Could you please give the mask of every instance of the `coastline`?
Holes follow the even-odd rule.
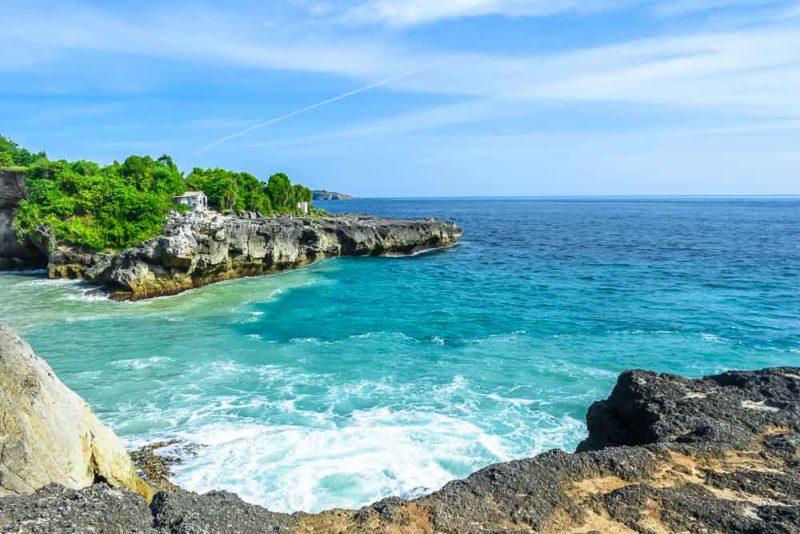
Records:
[[[456,244],[464,232],[452,222],[429,219],[419,220],[386,219],[361,215],[345,215],[326,217],[290,217],[224,216],[210,212],[206,214],[172,215],[166,224],[163,235],[118,253],[95,253],[60,246],[50,257],[47,274],[51,278],[83,278],[105,287],[114,300],[139,300],[178,294],[190,289],[232,279],[265,275],[306,266],[325,258],[344,256],[371,256],[404,257],[449,247]]]
[[[407,500],[391,497],[357,510],[330,510],[315,514],[281,514],[244,502],[234,494],[216,490],[202,495],[182,491],[169,483],[168,461],[156,459],[149,464],[162,481],[148,508],[142,497],[123,489],[127,484],[140,489],[146,497],[153,494],[137,478],[130,482],[104,478],[91,485],[76,483],[71,489],[40,481],[32,494],[0,496],[0,527],[9,532],[49,531],[107,529],[144,533],[223,532],[400,532],[417,533],[504,532],[555,533],[677,531],[740,531],[789,532],[800,523],[800,464],[796,461],[800,438],[800,368],[783,367],[756,371],[734,371],[692,380],[676,376],[637,370],[623,372],[607,400],[594,402],[587,414],[589,434],[573,454],[555,449],[535,457],[490,465],[429,495]],[[30,348],[5,329],[0,330],[0,363],[23,358],[46,373],[47,365],[29,354]],[[64,395],[56,378],[38,378],[40,395]],[[16,460],[14,454],[0,458],[0,473]],[[16,403],[5,417],[18,418],[24,403]],[[39,436],[65,431],[59,426],[40,431]],[[6,386],[17,378],[7,372],[0,375]],[[21,433],[10,436],[27,444],[33,438]],[[63,438],[77,446],[81,438]],[[35,447],[42,436],[25,446]],[[116,462],[127,469],[124,459]],[[45,411],[35,417],[49,417]]]
[[[19,310],[21,323],[35,316],[20,301],[41,310],[28,333],[69,385],[78,387],[116,428],[138,414],[153,413],[152,426],[190,410],[219,407],[225,417],[234,417],[245,404],[269,406],[263,427],[282,421],[297,425],[296,444],[320,439],[320,432],[302,432],[303,418],[290,419],[278,408],[289,397],[275,394],[283,387],[309,385],[321,391],[339,386],[339,395],[321,395],[314,407],[304,398],[293,406],[311,417],[332,403],[348,419],[373,414],[346,406],[367,401],[378,410],[401,403],[427,406],[434,402],[439,412],[449,414],[472,407],[471,413],[462,416],[487,432],[473,434],[474,448],[462,448],[461,441],[436,441],[436,432],[448,436],[454,428],[444,419],[426,429],[404,412],[389,411],[377,424],[413,424],[426,450],[406,447],[405,434],[385,434],[381,426],[359,429],[346,424],[337,435],[353,435],[359,442],[320,441],[320,457],[338,442],[356,463],[362,447],[392,447],[418,471],[432,455],[472,453],[473,470],[497,461],[481,454],[479,441],[516,423],[526,425],[515,439],[499,438],[515,447],[507,457],[522,458],[526,447],[542,450],[558,446],[571,451],[578,439],[537,439],[564,435],[567,429],[539,416],[569,414],[580,419],[591,399],[603,398],[622,367],[640,366],[694,377],[747,364],[752,367],[790,365],[796,360],[795,331],[789,322],[765,338],[765,321],[774,326],[773,309],[793,310],[789,272],[758,263],[729,268],[738,259],[724,247],[707,251],[703,262],[694,257],[670,257],[645,271],[624,260],[615,270],[592,266],[598,246],[608,247],[608,226],[585,225],[579,208],[568,215],[576,223],[563,231],[570,238],[589,226],[592,241],[577,242],[551,235],[552,226],[490,225],[485,221],[499,219],[496,211],[477,219],[466,210],[453,211],[453,218],[464,221],[470,245],[423,262],[351,261],[327,262],[280,277],[243,281],[146,306],[71,302],[83,287],[45,283],[25,291],[8,284],[6,317]],[[272,479],[298,481],[299,472],[288,466],[256,470],[256,462],[285,448],[272,448],[259,452],[245,443],[262,435],[243,433],[242,440],[208,450],[208,459],[233,454],[235,459],[254,457],[239,476],[234,463],[186,467],[230,490],[257,482],[262,493],[240,494],[245,499],[278,511],[326,509],[339,503],[322,493],[300,508],[283,499]],[[646,240],[647,248],[630,248],[630,239],[617,240],[616,257],[645,261],[664,251],[660,234]],[[205,398],[188,406],[168,394],[201,383]],[[703,236],[720,235],[718,228],[687,225],[679,217],[676,227],[694,232],[687,241],[703,243]],[[740,211],[728,233],[740,236],[741,223],[775,210],[771,203],[761,211]],[[179,429],[186,433],[202,431],[200,442],[223,430],[235,431],[246,427],[197,425]],[[228,407],[216,386],[244,387],[250,394]],[[746,321],[736,332],[715,317],[743,317],[738,310],[747,307]],[[96,386],[117,378],[121,388],[113,399]],[[137,382],[146,385],[148,402],[140,402],[130,392]],[[744,284],[755,279],[771,283],[769,294]],[[92,323],[57,324],[81,315],[95,318]],[[372,500],[367,500],[351,493],[350,509]],[[778,246],[783,261],[790,261],[792,249]],[[263,301],[280,286],[283,292],[268,304]],[[636,307],[624,298],[636,286]],[[64,298],[63,313],[49,315],[50,307],[60,307]],[[403,378],[396,369],[408,369],[414,380]],[[417,486],[413,478],[405,478],[403,489]],[[344,370],[334,375],[326,360]],[[414,317],[426,320],[424,326],[409,323]],[[211,483],[194,487],[203,492],[215,486]],[[358,309],[377,318],[368,322]],[[407,361],[390,364],[401,353]],[[346,297],[353,306],[337,307]],[[400,217],[414,216],[414,212],[398,211]],[[115,343],[104,352],[104,339]],[[297,398],[309,390],[294,389]],[[543,209],[535,204],[532,218]],[[459,364],[469,360],[473,371]],[[251,395],[258,384],[263,394]],[[315,457],[315,470],[324,465]],[[467,470],[451,477],[465,478]]]

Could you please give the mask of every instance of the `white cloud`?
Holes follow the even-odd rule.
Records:
[[[549,14],[578,7],[579,2],[573,0],[368,0],[348,9],[341,15],[341,19],[352,24],[381,23],[398,26],[409,26],[429,23],[445,19],[491,15],[520,16],[532,16]]]
[[[717,10],[725,8],[736,7],[752,7],[771,6],[786,3],[782,0],[672,0],[674,1],[656,3],[653,8],[653,12],[662,16],[674,16],[683,15],[705,11]]]
[[[732,32],[704,33],[637,40],[611,46],[522,58],[470,55],[452,56],[437,68],[410,79],[399,81],[397,86],[409,90],[520,100],[554,100],[586,102],[620,102],[735,109],[742,111],[797,115],[800,111],[800,29],[796,26],[772,26]]]
[[[4,52],[0,57],[0,69],[28,68],[37,64],[57,61],[74,52],[136,55],[188,60],[194,62],[219,63],[255,68],[279,69],[358,76],[368,76],[377,73],[393,74],[395,68],[414,68],[413,60],[393,52],[379,42],[365,42],[356,38],[323,39],[307,35],[302,38],[263,28],[263,20],[214,9],[188,8],[165,8],[139,13],[112,12],[78,3],[42,4],[19,4],[11,2],[0,4],[0,20],[14,21],[0,35],[0,45]]]
[[[442,125],[476,121],[505,113],[514,106],[499,108],[486,102],[537,102],[555,100],[567,102],[616,102],[673,106],[692,106],[700,110],[719,109],[784,116],[800,115],[800,26],[791,18],[737,31],[692,33],[635,40],[613,45],[558,53],[509,56],[421,50],[409,51],[401,41],[357,40],[337,34],[302,36],[291,29],[264,31],[263,20],[208,9],[174,8],[142,14],[116,14],[79,4],[50,4],[46,10],[6,2],[0,5],[0,19],[15,21],[0,36],[3,57],[25,57],[24,66],[7,64],[7,68],[28,68],[29,62],[69,62],[73,55],[95,54],[118,63],[133,55],[180,61],[194,65],[225,65],[253,69],[277,69],[338,75],[352,79],[353,88],[406,71],[419,71],[413,75],[386,85],[393,90],[470,97],[474,102],[401,118],[388,117],[379,128],[416,128],[415,124]],[[491,9],[512,13],[541,6],[542,2],[490,2],[480,0],[440,3],[451,13]],[[382,0],[381,6],[395,5],[392,0]],[[435,69],[418,69],[436,63]],[[426,17],[421,10],[414,17]],[[377,127],[362,125],[353,129]]]
[[[318,16],[331,17],[352,25],[371,24],[384,24],[389,26],[406,27],[434,23],[443,20],[494,15],[512,17],[538,17],[566,12],[589,13],[615,10],[630,7],[639,7],[660,17],[677,16],[734,7],[758,8],[787,4],[786,0],[559,0],[364,0],[345,8],[335,3],[317,3],[314,10]]]

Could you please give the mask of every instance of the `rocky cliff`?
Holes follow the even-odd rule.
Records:
[[[150,498],[153,492],[139,477],[121,441],[93,415],[89,407],[81,398],[60,382],[47,364],[33,353],[30,347],[4,326],[0,324],[0,495],[16,495],[30,493],[54,482],[73,489],[86,487],[101,481],[115,486],[128,488]],[[4,503],[0,500],[0,519],[3,515]]]
[[[800,533],[800,368],[776,368],[750,372],[731,372],[696,380],[641,371],[623,372],[608,400],[593,404],[588,416],[589,435],[575,454],[554,450],[535,457],[486,467],[464,480],[452,482],[433,494],[411,501],[389,498],[358,510],[332,510],[317,514],[278,514],[244,502],[231,493],[216,492],[200,495],[183,492],[159,492],[148,510],[135,495],[100,484],[78,491],[51,485],[30,496],[10,497],[0,501],[0,526],[4,531],[37,532],[88,531],[174,533],[204,532],[275,533],[635,533]]]
[[[453,222],[433,220],[400,220],[351,215],[328,217],[261,217],[256,212],[224,216],[214,212],[174,214],[167,220],[163,235],[118,253],[98,253],[55,244],[36,246],[32,243],[19,243],[12,224],[19,202],[28,196],[23,172],[0,171],[0,270],[47,267],[50,278],[85,278],[107,286],[113,297],[123,299],[140,299],[174,294],[196,287],[228,279],[265,274],[304,265],[326,257],[369,255],[401,256],[454,245],[463,233]]]
[[[0,170],[0,269],[13,269],[37,267],[43,267],[47,260],[44,253],[31,244],[19,242],[13,229],[12,224],[19,202],[27,196],[27,191],[24,173],[15,171]]]
[[[63,248],[57,249],[50,258],[49,271],[51,277],[84,277],[109,287],[116,298],[140,299],[173,294],[222,280],[270,273],[308,264],[319,259],[337,256],[392,255],[407,255],[452,245],[461,237],[462,231],[454,223],[435,220],[398,220],[362,216],[261,218],[254,214],[227,216],[209,212],[204,214],[189,213],[172,215],[166,225],[163,234],[140,245],[113,255],[90,254]]]

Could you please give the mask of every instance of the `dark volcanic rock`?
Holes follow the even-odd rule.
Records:
[[[775,368],[757,372],[734,371],[698,380],[692,380],[672,375],[662,375],[640,370],[627,371],[620,376],[616,386],[607,400],[596,402],[590,407],[587,417],[589,437],[579,445],[578,452],[618,445],[637,445],[660,442],[719,442],[743,445],[756,433],[770,427],[781,427],[795,424],[800,416],[800,372],[795,368]]]
[[[243,502],[237,495],[223,491],[214,491],[201,495],[184,492],[162,492],[156,495],[151,505],[154,518],[154,526],[162,531],[177,534],[225,534],[234,532],[244,534],[279,533],[287,532],[294,519],[289,515],[270,512],[264,508]]]
[[[227,492],[214,492],[201,496],[179,492],[160,492],[152,502],[153,528],[162,533],[273,532],[329,533],[591,533],[741,533],[788,534],[800,531],[800,368],[778,368],[751,372],[735,372],[694,380],[639,371],[624,372],[608,400],[593,405],[588,416],[590,435],[581,447],[589,451],[570,454],[556,449],[532,458],[491,465],[430,495],[410,501],[391,497],[358,510],[333,510],[315,514],[277,514],[244,502]],[[42,490],[27,500],[28,506],[8,509],[0,499],[0,525],[19,525],[45,517],[56,517],[64,503]],[[123,511],[124,521],[135,521],[142,509],[138,506]],[[93,491],[84,490],[87,500],[95,499]],[[38,498],[44,502],[37,509],[31,505]],[[103,510],[104,499],[93,509]],[[103,525],[98,511],[96,527]]]
[[[0,533],[67,533],[82,534],[91,532],[100,533],[152,533],[152,516],[145,501],[138,495],[123,489],[117,489],[101,483],[81,490],[68,489],[62,486],[54,484],[46,486],[32,495],[5,497],[0,499]]]

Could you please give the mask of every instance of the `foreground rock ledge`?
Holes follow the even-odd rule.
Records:
[[[203,214],[191,213],[171,216],[161,236],[114,255],[92,254],[65,248],[58,249],[50,256],[49,277],[85,278],[108,286],[114,298],[135,300],[174,294],[222,280],[266,274],[309,264],[316,260],[336,256],[404,256],[454,245],[462,235],[462,230],[451,222],[431,219],[421,220],[403,220],[351,215],[331,217],[287,217],[265,218],[252,214],[225,216],[210,212]]]
[[[231,493],[213,492],[203,495],[179,492],[159,492],[148,510],[138,496],[100,484],[80,491],[50,485],[31,496],[0,499],[0,528],[10,532],[80,531],[186,533],[260,532],[335,533],[389,532],[394,533],[593,533],[798,533],[800,527],[800,368],[776,368],[750,372],[732,372],[696,380],[641,371],[623,372],[609,399],[594,404],[588,414],[589,436],[573,455],[556,449],[533,458],[492,465],[423,498],[411,501],[389,498],[359,510],[334,510],[316,514],[278,514],[244,502]]]

